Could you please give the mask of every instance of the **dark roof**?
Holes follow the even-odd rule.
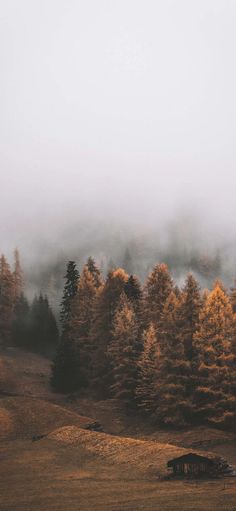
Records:
[[[187,463],[193,463],[197,464],[198,463],[202,463],[213,464],[213,460],[212,460],[209,458],[193,453],[188,453],[190,454],[187,454],[169,461],[167,465],[169,467],[170,467],[176,464]]]

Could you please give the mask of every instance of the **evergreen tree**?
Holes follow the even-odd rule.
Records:
[[[16,302],[14,307],[12,329],[12,339],[15,346],[20,347],[29,348],[31,339],[30,308],[29,304],[26,298],[22,292]]]
[[[154,327],[158,331],[159,322],[167,299],[170,293],[173,289],[173,282],[168,269],[167,265],[163,264],[159,264],[154,267],[153,271],[149,274],[146,285],[145,290],[144,310],[146,323],[148,324],[153,323]]]
[[[141,301],[142,295],[142,291],[140,282],[138,278],[134,275],[130,275],[124,289],[128,299],[131,301],[134,306],[135,306],[135,304]]]
[[[80,279],[79,273],[74,262],[70,261],[67,267],[67,272],[65,277],[66,281],[65,283],[61,307],[61,319],[62,331],[60,340],[52,367],[52,371],[51,384],[55,391],[67,393],[77,391],[82,385],[80,370],[80,362],[78,348],[76,344],[72,327],[72,316],[73,304],[78,291],[79,277]],[[77,304],[77,311],[78,309],[78,302]]]
[[[13,274],[14,292],[14,296],[15,302],[17,301],[20,296],[22,296],[23,290],[23,273],[20,262],[20,257],[18,249],[16,249],[14,253],[14,269]]]
[[[62,337],[57,350],[54,362],[53,361],[52,367],[51,384],[53,388],[56,392],[66,393],[73,393],[78,390],[81,386],[81,381],[79,369],[80,365],[79,355],[74,340],[71,338],[69,333],[67,333],[67,337]]]
[[[87,263],[87,268],[93,278],[94,285],[97,289],[100,288],[103,283],[101,272],[98,267],[97,267],[93,258],[91,257],[89,257]]]
[[[131,255],[129,249],[127,248],[124,255],[123,262],[122,266],[128,274],[131,274],[133,270],[133,263]]]
[[[196,378],[196,383],[193,395],[193,404],[195,408],[195,416],[199,421],[206,420],[214,424],[226,424],[235,419],[236,404],[235,363],[235,358],[232,352],[232,346],[234,335],[234,318],[232,308],[229,299],[221,286],[218,284],[208,296],[204,307],[200,315],[200,319],[199,328],[194,337],[194,348],[195,356],[194,367]]]
[[[77,292],[80,275],[76,267],[76,263],[70,260],[67,266],[67,271],[65,277],[66,281],[65,282],[63,296],[61,306],[61,312],[60,316],[62,329],[62,335],[64,334],[68,327],[70,319],[71,307],[72,301]]]
[[[136,400],[141,410],[148,414],[153,414],[156,409],[157,405],[158,369],[160,366],[160,346],[157,340],[155,329],[152,323],[143,333],[143,351],[138,363],[138,382],[136,390]]]
[[[180,330],[181,334],[184,344],[187,358],[191,360],[193,356],[193,339],[199,325],[199,316],[202,306],[202,301],[199,284],[191,273],[187,275],[182,295],[180,298],[180,307],[179,312],[180,326]]]
[[[112,340],[108,347],[108,355],[111,365],[112,382],[111,389],[112,392],[115,397],[122,400],[127,407],[133,406],[135,399],[135,392],[137,383],[138,369],[138,358],[140,354],[140,346],[138,340],[138,327],[133,307],[126,297],[125,293],[122,293],[117,310],[114,317],[112,333]]]
[[[50,355],[54,353],[58,342],[58,331],[56,321],[53,313],[49,305],[48,300],[46,296],[44,298],[40,293],[39,297],[35,297],[35,298],[31,307],[29,317],[29,327],[30,345],[30,349],[39,353]]]
[[[11,338],[11,333],[13,316],[14,300],[14,283],[13,276],[11,272],[10,267],[4,255],[2,255],[0,259],[0,344],[4,345],[4,346],[8,344]]]

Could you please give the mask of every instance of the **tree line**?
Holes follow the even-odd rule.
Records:
[[[208,423],[230,428],[235,427],[236,407],[236,288],[228,293],[220,281],[216,281],[212,290],[201,291],[199,284],[192,274],[188,274],[182,289],[175,284],[166,264],[157,264],[150,273],[143,287],[136,276],[130,275],[122,268],[111,270],[104,281],[100,272],[93,259],[89,258],[80,275],[74,260],[68,263],[61,309],[61,335],[52,369],[51,385],[58,392],[71,393],[86,389],[102,398],[111,396],[122,400],[127,411],[138,410],[156,422],[168,426],[181,426]]]
[[[0,259],[0,347],[14,346],[49,355],[54,353],[58,342],[58,329],[54,315],[49,305],[47,297],[40,294],[34,297],[34,301],[30,304],[24,293],[24,278],[18,250],[14,252],[14,268],[12,270],[5,256],[3,254]]]

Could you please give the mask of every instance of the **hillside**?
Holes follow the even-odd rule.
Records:
[[[0,399],[0,439],[8,440],[11,439],[30,439],[33,437],[31,436],[48,434],[57,427],[68,425],[73,425],[81,427],[85,427],[93,423],[93,419],[76,414],[57,405],[39,399],[17,396],[19,397],[11,397]]]
[[[70,511],[103,511],[223,511],[235,511],[236,479],[195,482],[183,481],[166,481],[162,479],[167,473],[166,463],[169,459],[187,452],[203,450],[226,457],[230,463],[236,465],[236,435],[217,430],[202,427],[178,431],[159,429],[135,415],[127,416],[117,400],[96,401],[86,394],[72,400],[65,396],[53,393],[49,387],[50,361],[40,356],[16,350],[7,350],[0,357],[0,431],[1,453],[0,478],[0,511]],[[83,429],[97,420],[103,425],[104,434]],[[34,435],[47,435],[37,442],[31,442]]]

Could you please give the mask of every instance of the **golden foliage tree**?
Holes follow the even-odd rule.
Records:
[[[112,340],[108,347],[107,351],[111,366],[111,389],[112,393],[116,398],[121,399],[128,406],[134,405],[135,397],[135,392],[137,383],[138,365],[138,359],[140,352],[140,345],[138,341],[138,326],[136,316],[133,308],[131,304],[124,293],[122,293],[113,321],[112,336]]]
[[[144,309],[145,318],[146,324],[154,323],[153,324],[157,331],[158,330],[159,324],[164,307],[167,299],[170,293],[173,289],[173,282],[167,266],[166,264],[157,264],[154,268],[150,274],[149,274],[145,288]]]
[[[160,367],[160,347],[153,324],[150,324],[148,328],[143,333],[143,349],[138,364],[138,381],[136,391],[136,400],[141,410],[148,414],[153,414],[157,406],[157,384],[159,376],[158,371]]]
[[[0,259],[0,343],[3,345],[7,345],[11,338],[11,333],[13,316],[14,300],[14,281],[9,264],[3,254]]]
[[[193,395],[193,401],[195,408],[195,416],[200,420],[207,420],[212,423],[217,424],[229,423],[234,420],[236,407],[236,403],[235,394],[236,390],[235,381],[235,360],[232,351],[232,345],[234,337],[234,317],[232,307],[229,299],[221,285],[217,283],[214,289],[208,296],[204,307],[200,315],[199,329],[196,333],[194,339],[194,347],[195,357],[194,366],[196,377],[196,383]]]

